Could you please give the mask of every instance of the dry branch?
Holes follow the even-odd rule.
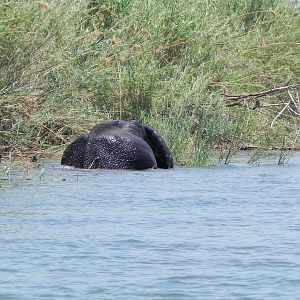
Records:
[[[253,93],[246,94],[240,95],[232,95],[222,94],[229,100],[238,101],[249,100],[261,97],[279,92],[285,91],[291,89],[299,88],[300,87],[300,83],[298,84],[288,85],[271,89],[269,90]],[[230,106],[232,106],[232,104],[227,105]]]
[[[287,103],[286,103],[284,107],[276,116],[273,120],[271,124],[271,128],[272,128],[275,122],[279,117],[289,106],[291,102],[291,101]]]

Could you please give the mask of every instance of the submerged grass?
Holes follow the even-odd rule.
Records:
[[[288,92],[266,95],[258,104],[255,98],[230,107],[224,94],[248,94],[300,81],[300,12],[290,1],[260,0],[153,1],[127,0],[74,0],[41,2],[31,1],[0,1],[0,153],[18,155],[42,151],[60,154],[65,144],[83,131],[89,130],[96,122],[109,119],[135,119],[153,126],[161,133],[174,155],[176,164],[197,166],[210,163],[216,150],[226,163],[238,149],[252,145],[263,152],[275,147],[295,147],[298,142],[300,107],[299,88],[292,89],[294,113],[287,109],[280,113],[285,104],[292,101]]]

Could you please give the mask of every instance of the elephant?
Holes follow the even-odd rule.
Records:
[[[63,154],[61,161],[61,165],[72,166],[76,168],[93,169],[125,169],[142,170],[152,168],[159,168],[166,169],[173,168],[173,158],[169,149],[161,136],[151,127],[135,121],[114,120],[99,123],[94,126],[88,134],[81,134],[77,139],[67,146]]]

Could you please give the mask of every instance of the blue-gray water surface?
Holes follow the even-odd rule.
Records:
[[[46,162],[46,178],[42,180],[31,180],[22,184],[2,184],[0,195],[0,299],[101,299],[105,300],[166,299],[300,299],[300,157],[296,157],[286,166],[277,166],[275,162],[253,166],[242,163],[236,163],[226,166],[199,168],[176,168],[172,170],[125,171],[78,170],[60,169],[58,162]]]

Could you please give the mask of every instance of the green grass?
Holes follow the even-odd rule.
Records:
[[[96,122],[109,119],[135,119],[148,124],[157,129],[166,140],[174,156],[176,164],[197,166],[211,163],[218,148],[218,155],[229,157],[244,145],[256,145],[261,151],[276,147],[296,145],[298,140],[299,119],[286,112],[279,116],[271,127],[272,122],[282,107],[275,106],[253,110],[254,101],[246,105],[227,107],[227,101],[223,94],[247,94],[300,81],[300,13],[289,1],[262,0],[154,1],[127,0],[53,1],[46,2],[26,1],[0,1],[0,153],[18,155],[26,153],[43,151],[60,155],[65,145],[81,132],[89,130]],[[263,97],[262,104],[286,103],[289,99],[288,92]],[[295,100],[300,89],[293,89]]]

